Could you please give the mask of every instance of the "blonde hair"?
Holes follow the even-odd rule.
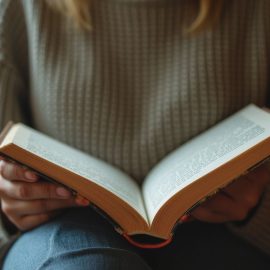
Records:
[[[91,29],[91,19],[89,10],[91,2],[91,0],[47,0],[48,3],[54,8],[66,14],[72,18],[81,28],[89,30]],[[192,33],[196,33],[214,25],[221,15],[222,7],[224,0],[197,0],[198,4],[198,11],[196,19],[192,23],[187,30],[187,32]]]

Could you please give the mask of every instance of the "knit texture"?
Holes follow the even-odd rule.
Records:
[[[71,20],[48,7],[44,0],[0,0],[0,124],[1,128],[9,119],[16,121],[25,121],[37,129],[120,168],[141,182],[152,167],[168,153],[189,139],[251,102],[261,106],[265,105],[268,92],[270,24],[269,20],[270,0],[247,0],[225,1],[224,11],[217,26],[195,35],[189,35],[184,32],[196,17],[197,7],[193,0],[92,0],[91,10],[93,30],[89,32],[78,29]],[[252,238],[270,253],[270,215],[265,215],[246,231],[246,238],[251,232],[258,235]],[[269,212],[270,196],[266,196],[260,208],[265,213]]]

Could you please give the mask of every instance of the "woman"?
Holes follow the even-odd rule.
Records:
[[[2,127],[7,120],[23,121],[47,134],[123,169],[140,182],[152,166],[169,152],[187,140],[251,102],[261,106],[266,104],[268,92],[269,13],[270,3],[266,0],[210,1],[166,0],[69,0],[39,1],[1,0],[1,22],[0,121]],[[179,269],[194,269],[200,267],[227,269],[235,262],[239,269],[263,269],[269,265],[269,258],[252,246],[258,247],[270,255],[270,192],[269,188],[270,174],[266,166],[262,167],[242,178],[195,210],[190,216],[201,222],[192,222],[178,228],[173,244],[157,251],[145,251],[134,248],[113,231],[109,224],[87,207],[88,202],[73,198],[69,191],[42,181],[30,171],[2,161],[0,190],[3,215],[18,229],[24,232],[7,253],[3,269],[134,269]],[[213,223],[230,223],[231,230],[246,240],[248,244],[221,226]]]

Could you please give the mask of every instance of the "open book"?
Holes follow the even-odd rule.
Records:
[[[162,159],[148,174],[141,187],[127,174],[105,162],[68,146],[22,124],[16,124],[6,127],[1,134],[0,147],[0,152],[5,156],[27,166],[40,173],[70,188],[86,198],[104,212],[129,235],[140,234],[146,234],[165,239],[170,238],[175,224],[179,218],[190,210],[193,206],[229,183],[266,158],[270,155],[270,114],[254,105],[250,105],[216,125],[205,132],[184,144]]]

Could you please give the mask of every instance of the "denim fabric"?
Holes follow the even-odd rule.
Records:
[[[88,207],[83,209],[72,209],[54,220],[22,235],[18,241],[13,246],[9,252],[4,263],[3,269],[10,269],[14,270],[25,269],[29,270],[33,269],[70,270],[76,270],[89,269],[98,270],[102,269],[106,270],[123,269],[136,270],[141,269],[146,270],[150,269],[140,256],[135,253],[132,247],[118,234],[114,230],[108,222]]]
[[[133,247],[117,233],[106,220],[89,208],[72,209],[50,222],[24,234],[13,246],[9,252],[4,263],[4,269],[18,270],[22,269],[33,270],[31,269],[78,270],[84,269],[103,270],[126,269],[130,270],[163,269],[180,269],[184,270],[203,269],[235,270],[270,269],[270,259],[259,251],[244,242],[233,235],[222,226],[196,222],[183,225],[177,229],[173,243],[164,248],[156,250],[140,250]]]

